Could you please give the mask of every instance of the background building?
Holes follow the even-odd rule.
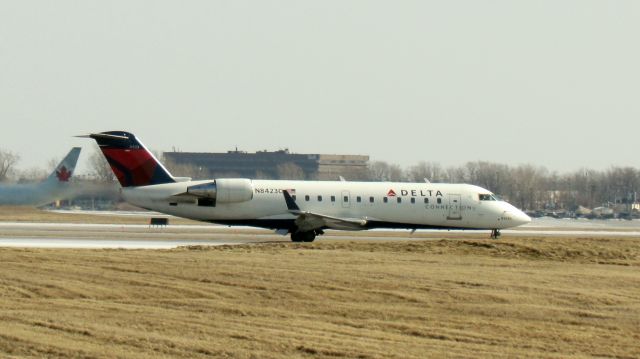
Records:
[[[338,180],[340,175],[349,180],[367,180],[368,174],[369,156],[363,155],[306,154],[299,154],[291,153],[286,149],[275,151],[262,151],[251,153],[236,150],[223,153],[164,152],[164,158],[168,169],[176,175],[191,177],[195,179],[223,177],[242,177],[264,179],[301,179]]]

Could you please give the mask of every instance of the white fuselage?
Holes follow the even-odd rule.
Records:
[[[280,224],[293,221],[296,217],[288,208],[283,195],[284,190],[295,196],[295,202],[301,211],[317,213],[327,216],[349,219],[361,219],[367,222],[366,228],[450,228],[473,229],[503,229],[527,223],[531,220],[527,215],[508,203],[494,198],[489,191],[477,186],[461,184],[415,183],[322,181],[251,180],[252,199],[236,203],[217,203],[213,206],[199,205],[197,198],[180,195],[185,193],[189,187],[212,181],[193,181],[123,188],[123,196],[129,203],[145,208],[181,217],[204,221],[234,225],[249,225],[276,229],[286,227]]]

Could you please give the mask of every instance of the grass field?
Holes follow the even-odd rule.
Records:
[[[101,215],[97,210],[94,215],[89,212],[83,213],[61,213],[37,209],[29,206],[0,206],[0,221],[5,222],[19,222],[42,223],[82,223],[105,224],[149,224],[149,219],[155,215],[150,214],[146,216],[144,215]],[[202,224],[200,222],[174,217],[170,217],[171,224]]]
[[[130,357],[333,358],[518,357],[580,358],[587,357],[640,358],[640,239],[505,238],[496,241],[483,240],[321,241],[309,244],[282,243],[217,247],[196,247],[168,250],[57,250],[0,248],[0,356],[31,357]]]

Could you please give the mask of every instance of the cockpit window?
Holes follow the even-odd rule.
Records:
[[[482,201],[496,201],[498,200],[494,195],[490,194],[479,194],[479,200]]]

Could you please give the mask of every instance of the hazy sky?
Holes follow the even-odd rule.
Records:
[[[0,147],[22,154],[21,167],[42,166],[53,157],[61,158],[74,144],[92,150],[88,140],[75,139],[73,135],[110,130],[130,130],[153,150],[224,151],[236,147],[250,151],[288,147],[297,153],[337,153],[362,154],[407,166],[425,159],[449,166],[479,159],[510,164],[531,163],[562,172],[586,166],[600,170],[616,164],[640,167],[640,1],[512,1],[298,1],[8,1],[0,1]]]

